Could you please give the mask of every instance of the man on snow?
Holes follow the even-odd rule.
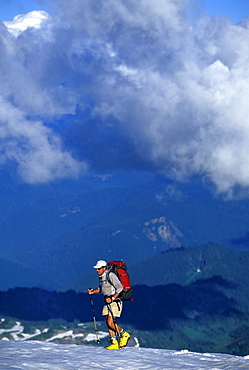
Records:
[[[103,260],[99,260],[93,268],[96,269],[99,276],[99,288],[95,289],[88,288],[88,294],[102,293],[105,299],[105,303],[101,314],[106,316],[106,322],[108,330],[110,337],[111,344],[105,348],[109,349],[113,349],[124,348],[127,344],[130,338],[130,334],[126,332],[116,323],[115,319],[121,316],[122,310],[122,301],[118,298],[123,289],[122,285],[116,274],[107,270],[107,263]],[[119,343],[117,339],[117,335],[120,339]]]

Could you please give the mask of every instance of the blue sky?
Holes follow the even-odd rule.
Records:
[[[0,19],[4,21],[8,21],[12,20],[15,16],[19,14],[23,14],[34,10],[46,10],[46,4],[47,0],[36,1],[32,0],[0,0]]]
[[[246,0],[207,0],[202,2],[206,5],[204,5],[204,10],[210,15],[221,15],[228,16],[232,21],[236,23],[238,22],[245,17],[249,16],[249,2]]]
[[[210,14],[228,15],[235,23],[224,17],[201,17],[193,26],[189,27],[189,9],[186,1],[181,0],[175,1],[168,0],[152,2],[148,0],[106,1],[75,0],[69,5],[68,1],[32,1],[2,0],[1,9],[6,21],[15,15],[37,9],[53,9],[48,19],[41,18],[41,28],[31,27],[17,38],[10,36],[7,29],[3,29],[3,40],[1,47],[1,65],[6,67],[2,79],[0,97],[4,127],[1,134],[4,139],[0,157],[1,163],[15,163],[19,174],[24,181],[30,184],[43,183],[66,177],[76,177],[89,169],[94,172],[108,174],[115,170],[142,170],[162,173],[169,178],[177,181],[197,176],[213,184],[217,190],[230,196],[238,187],[249,191],[249,154],[248,93],[249,89],[248,56],[249,18],[241,24],[236,23],[247,15],[248,4],[244,1],[204,2],[197,2]],[[26,25],[32,20],[24,15],[18,24]]]
[[[243,18],[249,15],[249,2],[246,0],[208,0],[204,1],[198,1],[203,10],[210,15],[223,15],[228,16],[234,23],[239,22]],[[47,10],[46,3],[49,3],[49,0],[42,0],[38,1],[32,0],[0,0],[0,20],[12,20],[14,16],[21,13],[25,13],[34,10]]]

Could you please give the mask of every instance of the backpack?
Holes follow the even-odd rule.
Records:
[[[111,272],[115,273],[116,275],[119,279],[123,287],[123,291],[120,294],[119,298],[123,301],[127,301],[132,299],[132,294],[133,292],[131,288],[130,278],[128,273],[127,270],[127,266],[124,262],[120,261],[111,261],[107,263],[108,271]]]

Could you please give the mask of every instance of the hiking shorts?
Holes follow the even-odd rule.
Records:
[[[115,301],[110,304],[109,305],[110,309],[111,307],[112,312],[109,310],[107,305],[104,305],[102,312],[102,315],[107,316],[112,316],[112,313],[114,317],[120,317],[122,312],[122,302],[120,301]]]

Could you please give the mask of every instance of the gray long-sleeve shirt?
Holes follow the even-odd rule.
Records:
[[[106,271],[101,275],[99,277],[100,287],[100,291],[102,292],[104,296],[111,296],[116,293],[120,294],[119,293],[123,290],[123,287],[120,281],[116,275],[115,273]],[[108,276],[109,274],[109,278],[108,280]],[[111,282],[111,283],[109,282],[110,280]]]

